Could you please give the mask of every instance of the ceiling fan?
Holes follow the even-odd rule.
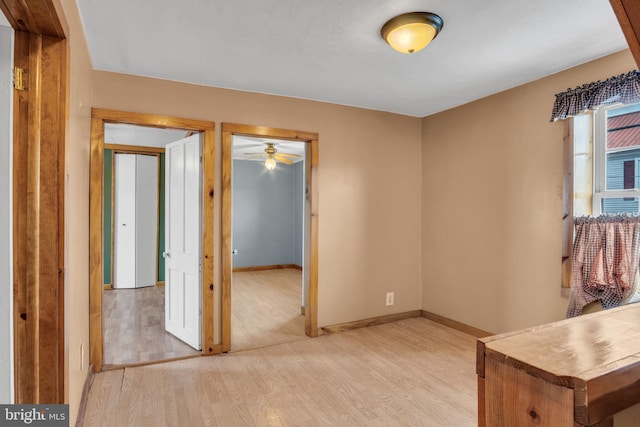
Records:
[[[271,170],[275,169],[276,165],[276,161],[289,165],[295,162],[289,158],[300,158],[301,156],[296,154],[288,153],[280,153],[276,148],[274,143],[266,143],[266,148],[264,149],[264,153],[244,153],[242,154],[249,156],[245,158],[249,160],[266,157],[265,164],[266,169]]]

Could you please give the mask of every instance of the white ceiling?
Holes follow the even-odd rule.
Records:
[[[123,124],[114,124],[106,123],[104,130],[104,143],[109,144],[154,147],[164,147],[168,144],[184,138],[188,135],[186,130],[167,129]]]
[[[234,135],[232,141],[233,159],[259,161],[264,161],[264,158],[251,158],[245,153],[263,154],[266,147],[266,143],[274,143],[278,153],[294,154],[300,156],[299,158],[289,158],[294,164],[304,160],[306,143],[300,142],[273,139],[259,138],[244,136]]]
[[[79,7],[93,63],[96,69],[248,91],[324,101],[422,117],[519,85],[626,48],[626,42],[607,0],[325,0],[135,0],[78,0]],[[381,26],[391,17],[410,11],[428,11],[440,15],[444,21],[443,31],[426,49],[411,55],[398,53],[385,44],[379,34]]]

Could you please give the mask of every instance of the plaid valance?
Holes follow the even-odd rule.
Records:
[[[551,122],[561,119],[565,119],[585,112],[588,110],[593,110],[600,106],[618,103],[628,104],[640,102],[640,73],[637,69],[627,73],[610,78],[604,81],[599,81],[587,84],[555,95],[556,99],[554,104],[551,118]]]

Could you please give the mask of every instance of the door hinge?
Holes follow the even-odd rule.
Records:
[[[28,73],[28,71],[24,69],[15,66],[14,71],[14,90],[25,91],[29,89],[26,86],[26,76]]]

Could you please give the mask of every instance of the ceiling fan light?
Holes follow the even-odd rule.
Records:
[[[265,163],[265,168],[268,170],[274,170],[276,167],[276,160],[271,157],[270,157],[266,159],[264,165]]]
[[[412,12],[397,16],[385,23],[381,30],[381,36],[391,47],[400,52],[405,53],[414,53],[426,47],[438,34],[443,26],[443,20],[437,15],[427,12]]]

